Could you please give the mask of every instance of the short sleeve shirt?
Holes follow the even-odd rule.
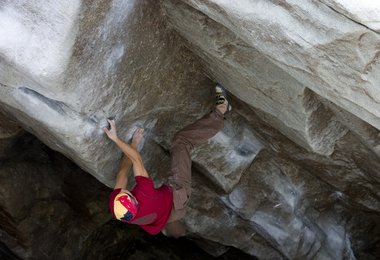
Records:
[[[136,216],[130,221],[127,223],[138,225],[147,232],[154,235],[160,232],[168,221],[171,211],[173,203],[173,197],[172,192],[170,187],[166,185],[160,186],[162,187],[156,189],[151,178],[140,176],[135,177],[136,184],[131,192],[136,198],[138,202],[138,210]]]

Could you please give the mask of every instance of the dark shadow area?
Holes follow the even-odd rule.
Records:
[[[193,242],[185,238],[175,239],[166,237],[160,233],[159,235],[152,236],[143,231],[136,226],[126,225],[115,220],[113,220],[100,227],[87,239],[82,248],[79,259],[164,259],[198,260],[209,259],[257,259],[236,249],[232,248],[220,257],[213,257],[202,250]]]

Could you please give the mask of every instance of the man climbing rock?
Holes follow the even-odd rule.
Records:
[[[139,225],[143,229],[151,234],[157,234],[162,230],[164,234],[175,237],[179,237],[185,235],[185,229],[180,221],[185,215],[186,209],[191,193],[191,152],[194,146],[212,137],[224,127],[224,114],[231,109],[223,88],[218,84],[216,87],[216,108],[210,113],[176,133],[172,141],[171,150],[171,170],[168,184],[156,189],[151,178],[145,168],[140,154],[136,149],[143,137],[143,129],[137,129],[132,138],[131,144],[126,143],[117,136],[116,126],[114,120],[108,120],[110,124],[110,129],[105,128],[104,130],[108,137],[123,151],[124,155],[120,164],[114,189],[110,196],[110,210],[117,219],[126,223]],[[127,191],[128,175],[128,171],[132,165],[136,183],[131,191]]]

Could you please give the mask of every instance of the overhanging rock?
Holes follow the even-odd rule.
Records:
[[[166,12],[173,26],[182,36],[188,40],[190,48],[203,59],[210,74],[224,84],[227,89],[240,99],[257,109],[263,119],[276,128],[292,140],[306,149],[320,154],[329,155],[333,152],[335,142],[345,134],[346,130],[329,109],[319,102],[317,96],[309,89],[313,86],[306,82],[298,80],[289,72],[293,67],[286,68],[278,65],[276,60],[266,53],[261,52],[261,45],[275,45],[276,49],[283,41],[275,42],[275,35],[270,42],[261,43],[256,31],[252,31],[251,39],[242,34],[248,26],[257,26],[254,16],[249,16],[251,20],[246,21],[244,17],[237,13],[228,13],[228,8],[225,12],[221,11],[224,4],[229,8],[236,6],[232,1],[230,6],[227,1],[215,3],[211,1],[190,1],[186,4],[179,0],[164,0],[164,4]],[[225,24],[238,19],[240,28],[229,27]],[[244,9],[244,5],[240,5],[236,8]],[[248,10],[240,10],[242,15]],[[249,8],[256,8],[253,3]],[[245,24],[240,24],[243,20]],[[304,77],[296,77],[300,79]]]
[[[167,26],[166,20],[161,11],[158,1],[104,1],[73,1],[62,3],[58,1],[37,2],[25,1],[6,1],[2,7],[0,21],[2,38],[8,39],[0,44],[0,104],[7,113],[18,120],[21,125],[51,147],[64,154],[105,184],[112,186],[119,158],[119,151],[104,135],[102,128],[106,126],[106,118],[113,117],[117,120],[120,137],[127,138],[136,125],[147,126],[158,132],[162,132],[164,128],[155,127],[151,122],[164,121],[179,111],[186,111],[181,123],[205,112],[210,108],[211,87],[190,52],[183,47],[178,38]],[[24,35],[20,39],[15,34],[15,30]],[[196,89],[188,87],[190,81]]]
[[[214,81],[219,81],[230,91],[234,111],[227,116],[226,129],[194,152],[193,193],[185,220],[190,235],[215,242],[215,253],[225,251],[227,246],[234,246],[260,258],[353,258],[352,252],[364,259],[378,254],[380,198],[379,128],[380,116],[378,84],[379,80],[378,47],[379,39],[375,21],[371,11],[367,16],[344,0],[304,1],[160,0],[156,0],[32,1],[0,1],[0,103],[1,110],[52,148],[61,152],[106,185],[112,187],[121,153],[102,131],[108,117],[115,117],[120,137],[127,140],[138,126],[144,126],[146,139],[142,152],[147,169],[158,185],[164,183],[168,177],[170,140],[176,131],[208,112],[212,107]]]
[[[368,14],[370,18],[368,20],[377,21],[376,14],[380,7],[365,1],[360,7],[355,8],[349,2],[341,1],[339,10],[345,9],[344,13],[339,13],[333,8],[321,2],[305,1],[300,2],[291,0],[281,3],[274,1],[261,1],[253,2],[244,0],[237,6],[234,1],[219,1],[209,0],[205,1],[191,0],[187,3],[229,29],[250,46],[254,47],[281,68],[295,78],[302,79],[302,83],[321,96],[350,112],[379,129],[380,129],[380,95],[377,90],[379,79],[380,65],[377,44],[380,38],[378,33],[354,20],[348,19],[345,13],[354,14],[359,16],[363,6],[369,8],[374,7],[374,11]]]

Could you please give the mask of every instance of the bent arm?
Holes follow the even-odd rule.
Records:
[[[122,140],[118,138],[115,138],[117,139],[113,140],[115,143],[131,161],[132,162],[133,168],[134,176],[140,176],[149,177],[149,176],[144,166],[141,155],[140,154],[136,149]]]
[[[136,148],[137,146],[136,142],[132,142],[132,145],[126,143],[117,136],[116,125],[114,120],[108,120],[108,121],[110,125],[110,129],[104,127],[104,131],[111,140],[122,150],[125,155],[131,162],[133,166],[133,171],[135,176],[140,176],[149,177],[149,176],[144,166],[141,155],[140,154],[137,150]],[[117,181],[117,185],[120,186],[124,185],[124,183],[126,187],[127,181],[127,176],[122,176],[121,175],[120,185]],[[122,169],[125,174],[126,175],[127,175],[128,171],[127,170],[126,174],[124,169]],[[119,168],[119,172],[118,174],[122,175]],[[129,162],[127,161],[124,163],[126,164]],[[123,162],[123,160],[121,165],[122,167]]]

